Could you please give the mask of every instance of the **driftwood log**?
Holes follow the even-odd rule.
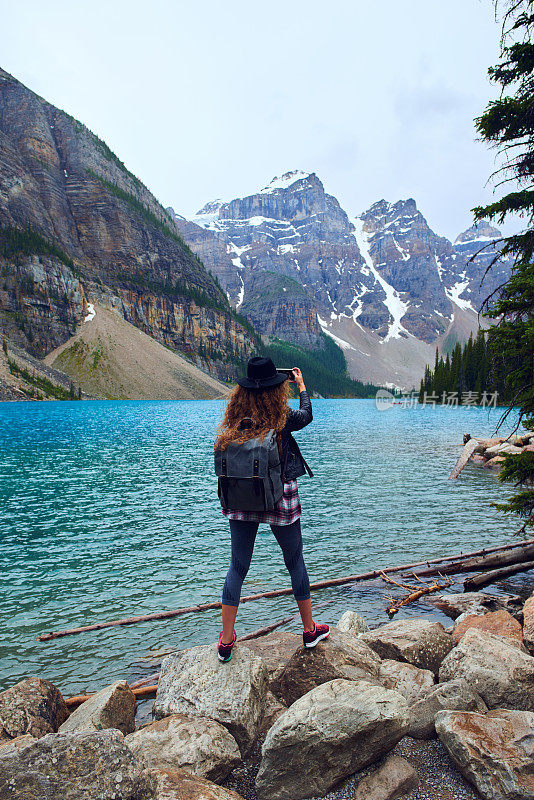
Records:
[[[158,681],[160,673],[158,672],[150,675],[129,685],[132,690],[146,686],[154,685]]]
[[[471,438],[465,445],[454,467],[449,476],[449,480],[456,479],[466,465],[473,454],[479,445],[478,439]]]
[[[426,569],[418,570],[418,577],[425,577],[437,575],[456,574],[464,572],[476,572],[484,570],[502,567],[512,564],[527,562],[534,559],[534,544],[528,543],[524,543],[515,549],[503,552],[458,561],[438,567],[430,567]]]
[[[295,614],[282,619],[276,622],[245,635],[236,639],[237,642],[242,642],[254,639],[259,638],[272,632],[277,628],[294,620],[299,614]]]
[[[534,545],[534,538],[525,543],[516,543],[487,548],[465,554],[454,555],[420,561],[408,564],[374,570],[358,574],[318,582],[311,584],[310,589],[315,590],[354,583],[360,581],[378,578],[381,573],[390,573],[401,572],[418,567],[461,560],[471,557],[510,550],[528,545]],[[37,637],[37,641],[49,641],[58,638],[90,631],[95,631],[117,626],[123,626],[152,621],[169,619],[186,614],[221,608],[221,601],[215,601],[210,603],[200,604],[178,609],[109,621],[96,623],[75,628],[42,634]],[[241,603],[267,598],[271,598],[292,595],[292,588],[285,588],[252,595],[241,598]],[[429,574],[439,574],[444,572],[444,567]]]
[[[390,619],[398,612],[400,608],[419,599],[423,596],[436,592],[452,585],[452,581],[448,581],[444,584],[440,584],[435,581],[431,584],[424,584],[415,573],[412,573],[414,578],[422,585],[416,586],[399,582],[382,573],[381,577],[385,582],[401,588],[407,589],[409,593],[396,601],[391,598],[389,600],[390,605],[387,607],[386,611]]]
[[[79,695],[68,698],[65,701],[68,709],[72,710],[94,696],[94,692],[89,694]],[[142,698],[156,693],[158,686],[156,683],[155,685],[145,686],[137,688],[130,687],[136,699]]]
[[[521,572],[525,572],[534,569],[534,560],[514,564],[506,567],[481,573],[472,577],[468,578],[464,581],[464,591],[475,591],[486,586]]]
[[[434,583],[434,584],[416,589],[407,595],[396,601],[392,601],[386,610],[387,613],[390,619],[398,612],[400,608],[421,598],[421,597],[435,592],[441,590],[446,586],[450,586],[451,584],[440,585],[439,583]]]

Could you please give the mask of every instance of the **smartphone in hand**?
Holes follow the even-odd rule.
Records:
[[[290,381],[294,381],[295,377],[292,368],[277,368],[277,372],[279,372],[288,375],[288,377]]]

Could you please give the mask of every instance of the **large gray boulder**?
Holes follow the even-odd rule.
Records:
[[[353,610],[346,610],[342,615],[336,626],[339,631],[357,636],[361,633],[369,632],[369,626],[363,617]]]
[[[473,628],[486,631],[495,635],[506,637],[517,643],[521,646],[523,639],[523,633],[521,624],[507,610],[501,609],[494,612],[488,612],[484,614],[463,614],[455,621],[451,635],[453,640],[454,644],[458,643],[468,629]]]
[[[517,454],[522,452],[522,448],[512,444],[504,442],[505,443],[497,444],[486,449],[484,455],[489,458],[491,458],[499,455],[512,454]]]
[[[0,740],[0,748],[7,746],[14,746],[19,748],[23,748],[37,740],[36,738],[28,734],[24,734],[24,735],[11,739]]]
[[[262,659],[267,669],[269,682],[271,690],[276,687],[276,683],[285,666],[294,653],[302,648],[303,644],[301,635],[293,633],[281,631],[275,631],[267,635],[251,640],[246,641],[245,646]]]
[[[223,781],[231,771],[242,762],[236,741],[224,726],[211,719],[178,714],[169,716],[145,726],[125,738],[125,743],[132,751],[148,768],[161,769],[184,769],[194,774],[215,782]]]
[[[124,737],[117,729],[96,732],[58,733],[48,734],[22,748],[13,743],[0,748],[0,800],[81,800],[99,800],[111,798],[115,800],[136,800],[141,768],[130,749],[124,743]]]
[[[531,653],[534,654],[534,593],[525,601],[523,608],[523,631],[524,643]]]
[[[362,680],[336,679],[317,687],[293,703],[269,731],[262,749],[262,759],[256,782],[259,800],[297,800],[317,796],[322,797],[340,780],[372,763],[395,746],[407,731],[409,722],[408,707],[404,698],[398,693]]]
[[[392,689],[403,695],[409,704],[413,702],[426,692],[435,686],[435,680],[434,673],[429,670],[419,668],[409,663],[388,659],[381,662],[379,669],[379,681],[387,688]]]
[[[434,720],[437,713],[442,710],[476,711],[481,712],[487,711],[487,706],[479,695],[473,691],[465,679],[459,678],[435,686],[422,697],[410,706],[410,726],[408,733],[409,737],[420,739],[427,739],[435,737],[435,729]]]
[[[135,800],[243,800],[240,795],[196,775],[191,774],[184,770],[166,770],[146,769],[142,775],[142,788]]]
[[[379,684],[378,673],[381,660],[370,647],[359,639],[350,634],[344,633],[332,628],[328,639],[322,641],[314,648],[309,649],[302,646],[291,657],[277,678],[271,685],[272,691],[288,705],[319,685],[338,678],[354,680],[364,679]]]
[[[171,655],[163,660],[154,709],[156,720],[174,714],[185,714],[210,717],[226,727],[237,741],[243,755],[254,745],[265,709],[268,675],[264,662],[249,649],[239,644],[234,648],[231,662],[223,663],[218,660],[216,646],[211,644],[190,649],[178,655]]]
[[[390,755],[379,768],[364,778],[359,782],[351,800],[394,800],[410,792],[418,786],[419,780],[416,772],[412,765],[405,759],[397,755]]]
[[[519,596],[512,596],[500,597],[482,592],[465,592],[462,593],[428,596],[424,598],[424,602],[436,607],[452,619],[456,619],[463,614],[484,614],[490,611],[495,611],[500,609],[504,609],[508,610],[512,613],[520,609],[520,600]]]
[[[93,695],[72,712],[68,718],[59,728],[59,732],[90,731],[95,731],[113,728],[120,730],[124,735],[135,731],[135,719],[136,701],[133,693],[126,681],[119,681],[106,687]]]
[[[450,636],[441,624],[424,619],[406,619],[388,623],[361,636],[359,641],[364,641],[384,659],[391,659],[410,663],[420,668],[431,670],[434,674],[438,673],[441,662],[454,646]]]
[[[524,652],[505,638],[475,629],[469,629],[441,665],[439,676],[442,683],[457,678],[464,678],[472,689],[480,695],[490,709],[503,708],[534,711],[534,658]]]
[[[0,693],[0,740],[8,740],[27,734],[37,738],[48,733],[56,732],[60,725],[68,718],[68,710],[60,691],[49,681],[34,677],[30,677],[21,681],[12,687]]]
[[[268,691],[266,695],[266,706],[262,722],[258,734],[258,739],[263,740],[267,733],[281,715],[287,709],[287,705],[280,699],[273,695],[271,691]]]
[[[534,713],[525,711],[495,710],[484,715],[473,712],[442,711],[437,714],[435,723],[438,736],[458,769],[486,800],[532,800],[534,793]]]

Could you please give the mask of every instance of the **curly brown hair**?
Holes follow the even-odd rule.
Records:
[[[289,408],[287,401],[292,391],[288,380],[273,389],[251,391],[238,385],[231,391],[222,421],[218,427],[218,432],[215,444],[215,449],[225,450],[231,442],[242,443],[252,438],[257,437],[263,439],[269,430],[274,429],[277,433],[278,448],[281,452],[281,438],[280,434],[285,425]],[[240,429],[241,420],[246,417],[251,418],[252,422],[251,426],[243,430]]]

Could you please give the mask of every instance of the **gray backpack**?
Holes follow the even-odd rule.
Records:
[[[275,430],[271,429],[263,440],[252,438],[241,444],[231,442],[224,451],[215,450],[215,472],[218,477],[218,495],[223,509],[246,511],[273,511],[283,494],[280,460]]]

